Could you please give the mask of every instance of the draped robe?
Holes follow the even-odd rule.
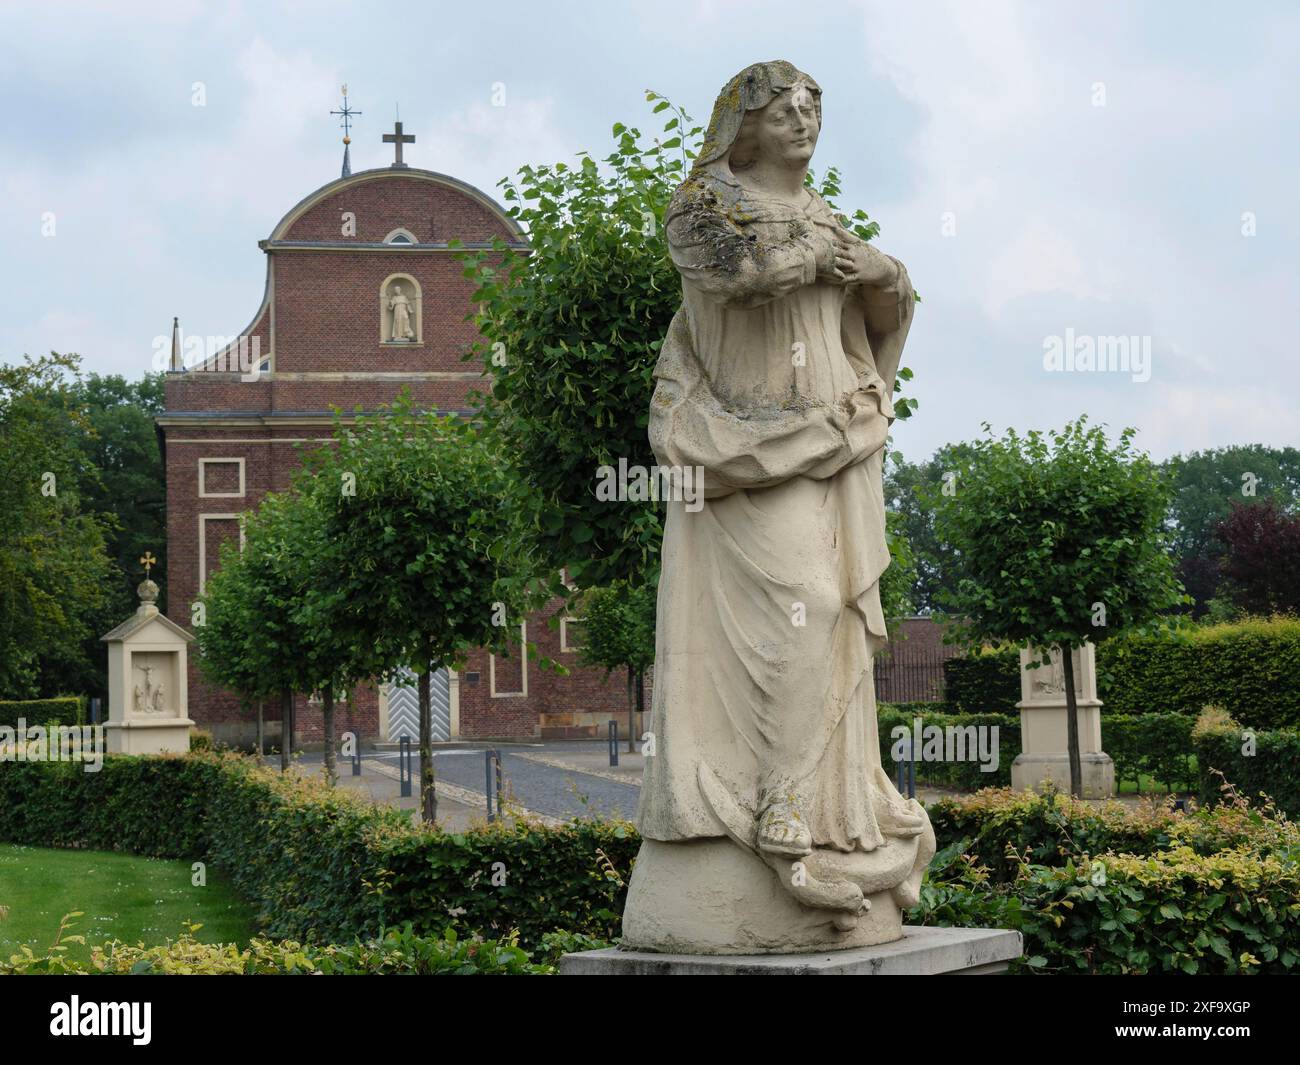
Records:
[[[669,841],[722,836],[725,832],[697,784],[702,762],[755,818],[773,800],[791,802],[810,828],[815,847],[872,851],[885,841],[892,811],[906,815],[904,802],[880,763],[871,659],[886,637],[877,584],[888,563],[881,475],[894,378],[912,315],[914,292],[903,268],[891,288],[840,285],[817,277],[818,252],[841,225],[823,200],[810,190],[799,207],[744,191],[727,170],[700,169],[678,190],[665,218],[670,252],[682,278],[683,301],[660,351],[649,425],[650,442],[661,466],[703,466],[706,505],[692,514],[681,501],[668,503],[662,558],[652,710],[653,755],[648,755],[637,821],[645,838]]]

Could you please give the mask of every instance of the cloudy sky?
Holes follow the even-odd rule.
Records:
[[[1234,443],[1300,444],[1300,221],[1300,6],[1290,3],[961,2],[764,3],[718,0],[693,3],[413,3],[3,2],[0,24],[0,361],[51,350],[80,352],[87,369],[138,376],[149,368],[155,340],[178,314],[188,334],[236,334],[261,302],[265,261],[255,244],[300,197],[339,175],[339,131],[329,113],[345,80],[362,115],[353,130],[353,170],[388,164],[392,151],[379,140],[399,104],[406,130],[418,136],[406,160],[489,189],[521,164],[563,160],[586,148],[604,154],[613,122],[645,123],[644,89],[656,88],[704,120],[722,83],[751,61],[788,57],[824,87],[824,127],[815,163],[844,171],[843,207],[863,207],[883,226],[878,245],[905,261],[923,299],[907,349],[921,411],[894,435],[906,456],[920,459],[944,442],[977,436],[981,423],[1048,428],[1082,412],[1113,426],[1134,425],[1154,456]],[[1046,370],[1045,350],[1112,336],[1134,337],[1150,355],[1149,373]],[[505,85],[505,106],[492,106],[494,84]]]

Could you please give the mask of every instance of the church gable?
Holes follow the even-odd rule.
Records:
[[[444,245],[453,239],[469,244],[490,242],[495,238],[518,242],[519,230],[497,205],[471,186],[444,175],[423,171],[389,169],[359,173],[325,187],[294,208],[275,229],[269,244],[307,242],[362,244],[384,243],[398,228],[408,231],[418,243]]]

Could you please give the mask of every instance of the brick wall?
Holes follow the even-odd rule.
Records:
[[[274,353],[274,373],[243,381],[238,372],[192,371],[167,375],[165,412],[159,421],[164,436],[168,507],[168,614],[176,622],[189,627],[191,606],[200,589],[200,569],[209,574],[218,562],[220,543],[238,537],[238,522],[226,516],[253,510],[268,491],[286,490],[304,448],[320,447],[332,434],[330,408],[374,410],[409,387],[419,405],[452,412],[467,409],[469,391],[485,387],[476,365],[461,360],[477,337],[466,317],[472,289],[452,253],[396,246],[376,251],[338,249],[340,241],[379,242],[395,229],[407,229],[421,242],[517,240],[512,228],[471,193],[401,170],[364,173],[281,224],[266,246],[272,283],[269,306],[251,328],[265,357]],[[528,636],[539,648],[527,664],[527,696],[492,698],[489,657],[481,651],[473,656],[460,687],[460,730],[465,737],[535,736],[581,714],[626,716],[624,679],[577,668],[567,678],[539,669],[539,654],[572,664],[576,655],[560,650],[560,632],[546,624],[548,614],[528,620]],[[205,684],[192,657],[189,688],[190,717],[224,741],[246,743],[254,736],[254,715],[231,694]],[[400,272],[419,282],[422,342],[386,345],[380,341],[380,290],[385,279]],[[373,685],[360,688],[339,710],[338,732],[353,730],[368,738],[378,733],[378,694]],[[299,743],[320,739],[320,710],[301,695],[296,701]],[[276,734],[280,712],[278,703],[264,708],[269,733]],[[521,683],[519,659],[498,664],[504,688],[508,669]],[[342,212],[355,213],[356,236],[342,236]],[[207,464],[200,495],[201,459],[233,460]]]

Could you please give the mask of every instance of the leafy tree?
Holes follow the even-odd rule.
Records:
[[[109,534],[108,547],[120,573],[118,581],[127,610],[133,609],[139,557],[149,550],[159,559],[158,567],[165,571],[166,543],[166,483],[154,420],[164,409],[163,374],[155,372],[132,382],[121,376],[91,374],[70,384],[70,391],[92,431],[79,438],[87,461],[99,474],[82,487],[86,509],[115,518],[115,527]],[[163,588],[159,609],[166,602]]]
[[[347,690],[368,676],[374,663],[367,643],[358,642],[341,615],[347,606],[334,584],[338,564],[308,478],[296,477],[297,493],[269,494],[246,520],[243,550],[233,543],[223,545],[221,565],[205,588],[203,624],[196,628],[202,669],[211,680],[241,693],[244,699],[263,699],[280,692],[286,707],[281,763],[285,765],[292,742],[292,693],[321,693],[325,768],[328,780],[335,780],[335,693]]]
[[[134,382],[117,375],[91,375],[69,381],[68,392],[85,428],[75,434],[87,470],[78,485],[84,511],[98,515],[105,529],[106,547],[113,569],[101,604],[89,617],[90,635],[72,655],[42,655],[42,673],[87,693],[107,694],[107,662],[99,636],[122,621],[136,606],[135,590],[141,578],[139,559],[148,550],[158,559],[158,572],[166,572],[166,484],[153,417],[163,410],[163,374],[150,374]],[[166,584],[160,594],[159,607],[165,608]]]
[[[891,532],[906,545],[906,551],[899,551],[889,569],[893,569],[901,556],[905,561],[894,580],[907,575],[911,581],[901,598],[917,612],[929,614],[941,609],[941,594],[953,592],[955,554],[952,547],[941,539],[935,526],[938,500],[959,464],[969,453],[968,444],[943,445],[930,459],[920,463],[908,463],[898,451],[891,454],[884,473],[884,494],[887,507],[894,516],[890,524]],[[896,544],[891,540],[891,554],[895,554]],[[888,569],[884,580],[891,579]]]
[[[1180,577],[1195,602],[1194,614],[1201,616],[1218,590],[1225,547],[1216,532],[1220,522],[1229,517],[1234,503],[1243,504],[1272,499],[1285,511],[1294,512],[1300,508],[1300,450],[1293,448],[1270,448],[1259,444],[1206,450],[1171,458],[1163,465],[1174,489],[1169,518],[1173,535],[1172,547],[1178,559]]]
[[[312,493],[322,518],[321,535],[333,560],[328,589],[317,608],[330,616],[338,638],[354,649],[366,648],[372,676],[409,668],[418,675],[422,814],[430,824],[436,819],[432,753],[430,673],[446,666],[460,666],[469,650],[478,647],[504,649],[521,613],[524,591],[537,573],[520,542],[517,521],[503,501],[510,498],[509,476],[498,460],[500,445],[482,438],[472,423],[416,412],[406,392],[390,408],[336,430],[337,447],[314,453],[307,465],[314,482]]]
[[[1164,522],[1169,492],[1157,466],[1132,446],[1133,429],[1126,429],[1112,446],[1101,427],[1091,427],[1083,417],[1056,431],[976,440],[959,464],[953,495],[939,495],[938,534],[954,546],[958,566],[955,590],[944,598],[969,621],[963,632],[972,642],[1005,641],[1061,649],[1067,704],[1071,793],[1081,793],[1081,766],[1072,650],[1083,643],[1154,625],[1161,614],[1185,599],[1176,580]]]
[[[498,241],[493,249],[465,252],[466,276],[476,283],[474,319],[484,339],[469,356],[484,359],[492,389],[481,400],[481,414],[495,429],[516,472],[510,505],[527,516],[540,556],[566,569],[578,588],[656,581],[663,512],[656,502],[602,502],[594,492],[599,469],[625,459],[629,465],[654,466],[646,432],[657,353],[681,301],[680,279],[669,256],[663,223],[665,209],[696,155],[703,131],[688,114],[653,92],[646,93],[654,113],[666,116],[661,134],[651,137],[620,122],[613,125],[614,150],[600,162],[584,151],[574,164],[526,166],[499,184],[511,215],[528,231],[529,250],[520,252]],[[840,194],[839,174],[832,167],[820,181],[809,175],[809,182],[831,201]],[[843,220],[866,240],[879,229],[862,210]],[[900,396],[894,404],[901,417],[910,414],[914,403]],[[911,370],[902,368],[898,377],[910,380]]]
[[[85,644],[97,634],[93,622],[104,605],[112,567],[106,549],[107,522],[87,510],[81,489],[96,477],[80,445],[81,436],[92,431],[67,382],[78,371],[77,357],[54,354],[36,359],[28,358],[21,365],[0,367],[0,482],[6,489],[5,505],[0,508],[0,695],[20,698],[75,689],[94,673],[93,660],[86,658]]]
[[[629,725],[627,739],[629,752],[635,751],[636,714],[644,710],[644,676],[655,660],[655,629],[657,584],[619,582],[604,587],[588,589],[580,594],[576,608],[583,621],[579,658],[582,664],[605,669],[606,677],[615,669],[624,668],[627,674]]]
[[[1300,515],[1285,512],[1274,497],[1252,505],[1234,504],[1228,516],[1215,525],[1215,536],[1225,549],[1221,569],[1228,598],[1242,612],[1259,615],[1300,612]]]

